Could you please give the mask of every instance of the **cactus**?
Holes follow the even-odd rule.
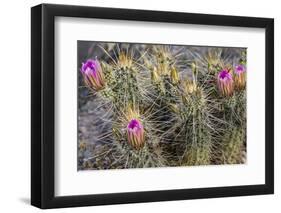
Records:
[[[204,85],[199,85],[197,77],[198,75],[198,71],[195,66],[192,66],[192,80],[183,81],[180,90],[180,96],[181,96],[178,100],[177,105],[179,106],[179,110],[177,112],[178,121],[176,125],[180,125],[182,130],[177,136],[180,142],[178,145],[178,150],[182,150],[184,152],[178,151],[180,157],[179,160],[181,165],[206,165],[211,164],[212,154],[214,139],[212,136],[214,131],[212,129],[216,124],[210,120],[210,115],[212,111],[212,106],[209,99],[210,94],[204,90]],[[174,137],[173,135],[170,137]]]
[[[183,157],[182,164],[185,165],[206,165],[210,164],[212,152],[212,142],[213,144],[211,125],[210,120],[208,116],[208,112],[209,112],[207,99],[205,94],[201,87],[197,87],[195,91],[192,92],[186,105],[186,107],[190,107],[191,111],[190,115],[185,119],[185,151],[182,157]]]
[[[183,47],[179,49],[169,45],[144,45],[128,44],[123,49],[120,44],[112,45],[108,52],[101,43],[101,47],[107,57],[107,61],[100,58],[88,58],[80,70],[84,84],[91,94],[88,98],[93,100],[97,106],[95,110],[102,106],[105,112],[100,117],[99,135],[95,139],[95,143],[87,144],[83,138],[79,144],[79,169],[104,169],[141,168],[171,166],[183,166],[242,163],[245,161],[246,145],[246,52],[225,48],[207,48],[205,52],[198,53],[192,48]],[[228,54],[235,51],[235,58]],[[88,149],[92,150],[93,155],[89,156]],[[98,142],[99,146],[92,145]]]
[[[222,140],[222,144],[221,151],[222,149],[221,159],[221,163],[226,164],[237,164],[242,163],[245,161],[244,156],[245,148],[243,143],[244,143],[246,135],[244,130],[236,127],[230,132],[226,134],[225,134],[223,142]]]

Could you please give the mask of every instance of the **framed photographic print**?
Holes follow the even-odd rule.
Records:
[[[31,8],[31,59],[32,92],[31,189],[31,204],[40,208],[52,208],[97,205],[144,202],[268,194],[274,193],[274,20],[269,18],[261,18],[137,10],[43,4]]]

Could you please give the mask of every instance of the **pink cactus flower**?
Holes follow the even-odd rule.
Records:
[[[236,65],[234,71],[234,79],[235,87],[240,90],[244,89],[246,85],[246,67],[244,65],[240,64],[238,65]]]
[[[98,91],[104,88],[105,84],[105,79],[103,73],[102,68],[98,60],[97,59],[93,60],[94,59],[89,59],[84,63],[82,63],[82,66],[80,70],[84,78],[84,81],[88,87],[93,89],[96,91]]]
[[[142,148],[144,145],[144,130],[143,126],[140,121],[136,119],[132,119],[128,124],[127,127],[127,131],[128,143],[135,148],[138,149]]]
[[[220,71],[218,75],[217,82],[218,88],[220,92],[223,96],[231,96],[233,93],[234,87],[234,83],[232,75],[227,69],[224,69]]]

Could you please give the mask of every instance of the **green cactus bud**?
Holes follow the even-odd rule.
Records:
[[[179,81],[179,77],[177,69],[174,67],[172,67],[170,75],[171,80],[173,84],[177,84]]]
[[[193,74],[196,75],[197,69],[196,63],[194,62],[192,62],[191,67]],[[208,65],[212,66],[209,64],[208,64]]]
[[[155,67],[154,67],[152,72],[151,73],[151,80],[154,82],[158,82],[160,80],[159,76],[157,72],[157,68]]]

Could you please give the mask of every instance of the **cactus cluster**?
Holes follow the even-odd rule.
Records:
[[[80,88],[86,88],[88,95],[84,98],[94,103],[96,107],[88,110],[96,111],[102,106],[103,110],[98,122],[94,127],[98,133],[86,141],[79,137],[78,146],[78,169],[109,169],[204,165],[237,164],[246,162],[246,48],[193,47],[169,45],[135,44],[125,44],[111,43],[111,48],[106,48],[106,43],[100,43],[96,48],[102,49],[103,53],[100,57],[94,55],[84,59],[79,69]]]

